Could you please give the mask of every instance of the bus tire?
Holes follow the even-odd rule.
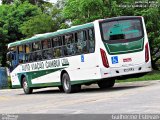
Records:
[[[60,91],[60,92],[64,92],[63,86],[58,86],[58,87]]]
[[[103,80],[98,82],[98,86],[102,89],[105,89],[113,87],[115,83],[115,79],[109,79],[107,80]]]
[[[27,82],[26,77],[23,77],[22,82],[22,86],[25,94],[31,94],[33,91],[33,89],[29,87]]]
[[[71,83],[69,75],[66,73],[64,73],[62,77],[62,81],[63,89],[65,93],[70,93],[79,92],[81,88],[81,85],[71,85]]]

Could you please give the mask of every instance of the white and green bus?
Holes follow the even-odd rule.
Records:
[[[46,87],[59,87],[60,90],[66,93],[77,92],[81,89],[81,85],[89,85],[95,82],[101,88],[108,88],[113,87],[115,83],[115,79],[127,76],[138,76],[151,71],[152,70],[151,63],[151,59],[149,46],[147,34],[145,25],[143,17],[139,16],[126,16],[122,17],[119,17],[96,20],[93,22],[77,26],[72,27],[67,29],[58,30],[58,31],[49,33],[36,35],[30,38],[8,44],[8,50],[9,48],[8,56],[11,66],[10,68],[11,72],[11,79],[13,88],[23,87],[25,93],[28,94],[32,93],[33,89],[41,88]]]

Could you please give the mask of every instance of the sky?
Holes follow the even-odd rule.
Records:
[[[49,0],[50,2],[55,3],[58,1],[56,0]]]

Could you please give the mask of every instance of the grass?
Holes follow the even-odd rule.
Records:
[[[149,81],[156,80],[160,80],[160,71],[154,71],[152,72],[147,74],[141,77],[137,78],[131,78],[124,80],[117,80],[118,84],[120,82],[128,82],[141,81]]]

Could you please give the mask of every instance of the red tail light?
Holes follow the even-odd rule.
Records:
[[[149,45],[150,44],[146,43],[145,48],[145,62],[148,62],[149,60]]]
[[[108,61],[107,56],[104,50],[100,48],[101,55],[103,64],[107,69],[109,66],[109,65]]]

